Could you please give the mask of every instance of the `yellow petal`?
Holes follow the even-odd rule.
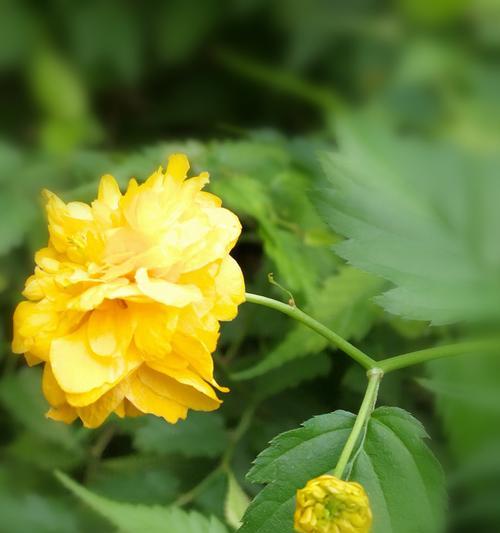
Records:
[[[88,322],[88,338],[90,346],[95,354],[103,356],[122,356],[124,351],[127,349],[133,334],[133,325],[131,313],[124,303],[122,305],[114,300],[104,307],[91,312]]]
[[[98,200],[101,201],[109,207],[110,209],[115,210],[118,208],[120,200],[122,196],[118,185],[116,181],[113,176],[108,174],[103,176],[100,181],[98,192]]]
[[[188,171],[190,167],[189,162],[186,155],[178,153],[179,154],[173,154],[169,157],[167,166],[166,171],[166,175],[171,177],[178,182],[182,182],[186,177]]]
[[[238,305],[245,301],[245,286],[242,272],[237,262],[230,256],[226,256],[221,262],[219,271],[215,279],[215,285],[217,296],[216,303],[213,312],[218,320],[231,320],[236,317],[238,310]]]
[[[190,379],[185,379],[191,383],[186,385],[166,375],[156,371],[144,364],[138,371],[141,381],[159,395],[169,398],[191,409],[206,411],[211,411],[217,409],[222,402],[217,398],[212,388],[200,380]],[[196,382],[196,388],[190,385]]]
[[[175,353],[181,358],[187,360],[190,366],[207,381],[211,381],[213,378],[213,360],[211,354],[205,346],[199,339],[178,333],[172,338],[172,346]]]
[[[127,399],[139,410],[144,413],[147,413],[162,417],[169,423],[175,423],[180,419],[185,419],[187,415],[187,408],[179,403],[157,394],[140,380],[136,374],[130,379],[130,388],[126,395]]]
[[[42,390],[45,397],[51,406],[55,407],[59,407],[66,403],[66,398],[64,392],[60,387],[57,382],[53,374],[50,363],[46,363],[44,366],[42,382]]]
[[[64,405],[56,408],[52,406],[46,414],[46,417],[56,421],[60,421],[69,424],[73,422],[77,418],[77,414],[75,409],[68,405]]]
[[[89,405],[97,401],[112,388],[116,385],[107,383],[90,391],[82,393],[65,393],[66,399],[69,405],[76,407],[84,407]]]
[[[117,290],[128,286],[129,284],[128,280],[124,278],[119,278],[115,280],[107,283],[99,284],[89,288],[68,301],[67,308],[82,311],[89,311],[96,308],[107,298],[113,298]]]
[[[50,358],[54,375],[61,388],[66,392],[73,393],[82,393],[87,392],[107,384],[113,384],[130,372],[140,364],[139,360],[126,358],[107,358],[94,355],[87,341],[87,329],[86,324],[70,335],[54,340],[51,345]]]
[[[178,313],[175,308],[166,308],[160,304],[131,304],[131,310],[133,311],[137,324],[134,334],[134,343],[144,359],[156,359],[165,360],[169,355],[171,351],[171,338],[177,324]],[[171,361],[174,366],[187,366],[187,362],[183,360],[175,361]]]
[[[202,294],[198,287],[191,285],[181,285],[162,280],[153,279],[149,278],[146,268],[140,268],[136,274],[136,281],[139,288],[143,293],[155,301],[162,303],[169,306],[178,307],[184,307],[194,302],[202,299]]]
[[[123,381],[114,387],[95,402],[85,407],[80,407],[76,409],[78,415],[82,420],[85,427],[94,428],[100,426],[115,409],[117,409],[122,402],[128,389],[128,383]]]

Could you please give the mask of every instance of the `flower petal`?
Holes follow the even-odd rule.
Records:
[[[173,154],[169,157],[167,166],[166,171],[166,175],[171,177],[178,182],[182,182],[186,177],[188,171],[190,167],[187,157],[183,154],[177,153],[179,154]]]
[[[184,307],[192,303],[202,299],[202,294],[198,287],[191,285],[182,285],[162,280],[153,279],[149,278],[146,268],[140,268],[136,274],[136,281],[139,288],[142,292],[153,300],[169,306],[178,307]]]
[[[88,322],[88,338],[90,346],[94,353],[98,355],[120,357],[127,350],[133,335],[133,323],[131,313],[124,303],[122,305],[117,301],[111,301],[108,305],[93,311],[90,315]]]
[[[48,412],[46,413],[46,417],[56,421],[60,421],[69,424],[73,422],[78,416],[75,409],[68,405],[63,405],[59,407],[54,407],[50,408]]]
[[[117,409],[122,402],[128,389],[128,381],[123,381],[114,387],[96,401],[85,407],[80,407],[76,410],[78,415],[81,419],[85,427],[92,428],[100,426],[116,408]]]
[[[128,374],[132,369],[137,367],[140,363],[136,358],[107,358],[94,355],[88,343],[87,336],[87,326],[86,324],[70,335],[54,340],[51,345],[50,358],[54,375],[61,388],[66,392],[73,393],[82,393],[87,392],[107,384],[113,384]]]
[[[217,294],[216,303],[213,312],[218,320],[231,320],[236,317],[238,310],[238,305],[245,301],[245,286],[242,272],[237,262],[230,256],[226,256],[221,262],[219,271],[215,279],[215,286]]]
[[[42,382],[42,390],[45,397],[51,406],[58,407],[66,403],[66,398],[64,392],[60,387],[55,378],[52,371],[50,363],[46,363],[44,366]]]
[[[126,397],[135,407],[144,413],[148,413],[163,417],[168,423],[175,423],[180,419],[185,419],[187,415],[187,408],[179,403],[158,394],[140,380],[136,373],[131,379],[129,391],[127,392]]]
[[[114,177],[108,174],[103,176],[100,181],[98,192],[98,200],[102,202],[110,208],[110,209],[115,210],[118,208],[120,200],[122,196],[118,185]]]
[[[185,376],[184,380],[188,384],[184,384],[177,380],[171,377],[156,371],[144,364],[138,371],[140,380],[157,394],[173,400],[191,409],[206,411],[211,411],[217,409],[222,402],[216,396],[212,388],[205,383],[200,379]]]

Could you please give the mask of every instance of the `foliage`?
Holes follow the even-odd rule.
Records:
[[[439,464],[422,441],[425,432],[419,423],[403,410],[392,408],[380,408],[373,413],[364,438],[357,451],[351,467],[350,479],[360,482],[368,493],[374,510],[373,533],[409,531],[408,524],[416,531],[440,531],[443,511],[443,479]],[[319,416],[304,423],[302,428],[284,433],[272,441],[270,447],[259,455],[248,476],[251,481],[258,483],[269,483],[251,504],[244,518],[242,533],[280,531],[293,532],[293,514],[296,490],[302,488],[308,480],[334,468],[355,418],[353,414],[341,411]],[[407,487],[411,487],[411,499],[407,494]]]
[[[3,80],[0,133],[0,453],[0,511],[2,532],[181,531],[220,533],[237,529],[246,508],[241,532],[291,531],[295,491],[311,478],[334,468],[354,420],[366,382],[363,371],[320,336],[276,312],[249,303],[242,306],[238,319],[223,326],[216,358],[217,380],[231,389],[218,413],[193,413],[187,420],[171,427],[154,418],[112,420],[96,432],[45,420],[39,368],[26,368],[10,351],[12,311],[32,266],[32,255],[47,239],[40,197],[41,188],[54,189],[67,200],[92,200],[101,174],[113,173],[123,188],[132,175],[142,179],[173,152],[186,152],[196,171],[209,169],[212,189],[241,218],[245,231],[234,253],[244,272],[248,291],[288,301],[289,295],[268,281],[268,273],[292,296],[297,306],[378,360],[394,354],[498,334],[500,283],[498,144],[500,140],[498,94],[499,11],[494,2],[438,2],[407,0],[384,3],[283,0],[239,0],[232,3],[154,0],[146,5],[115,0],[75,3],[50,0],[42,6],[27,0],[4,0],[0,20],[0,73]],[[442,473],[429,448],[445,467],[449,497],[446,530],[452,533],[499,531],[499,355],[479,351],[388,374],[382,382],[378,404],[403,407],[424,422],[431,439],[427,447],[421,423],[400,408],[378,407],[363,432],[346,472],[367,487],[375,511],[375,533],[413,533],[439,531],[445,508]]]

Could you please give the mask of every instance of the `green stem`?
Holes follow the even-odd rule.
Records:
[[[392,357],[379,362],[378,367],[382,369],[385,373],[404,368],[417,364],[440,358],[462,355],[469,352],[479,352],[500,350],[500,339],[486,339],[474,341],[465,341],[454,344],[434,347],[404,354]]]
[[[246,293],[246,301],[264,306],[281,312],[291,317],[307,326],[327,339],[333,345],[345,353],[367,370],[377,367],[378,363],[366,354],[336,333],[331,330],[296,307],[273,299],[258,295]]]
[[[337,478],[342,478],[343,474],[361,434],[364,429],[375,406],[378,393],[379,385],[384,373],[380,368],[372,368],[368,373],[368,385],[358,414],[351,432],[342,451],[338,462],[333,473]]]

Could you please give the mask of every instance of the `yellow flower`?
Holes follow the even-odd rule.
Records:
[[[215,349],[219,333],[219,321],[233,319],[237,313],[237,306],[244,301],[244,280],[239,266],[229,254],[242,231],[237,215],[221,207],[220,198],[201,190],[208,181],[208,173],[186,179],[189,163],[184,155],[177,154],[170,157],[166,170],[159,168],[140,186],[133,178],[122,196],[114,177],[107,175],[101,178],[97,199],[90,205],[78,202],[66,203],[46,190],[49,233],[49,245],[37,252],[35,273],[27,280],[23,294],[27,300],[19,304],[14,315],[13,352],[24,354],[29,365],[44,363],[43,391],[51,406],[48,417],[69,423],[79,417],[87,427],[98,427],[113,412],[120,416],[151,413],[173,423],[186,417],[188,409],[207,411],[217,409],[221,402],[213,389],[227,392],[214,381],[212,353]]]
[[[330,475],[323,475],[309,481],[304,488],[297,491],[295,518],[295,530],[300,533],[367,533],[371,530],[372,516],[369,500],[362,486],[354,482],[347,482]]]

